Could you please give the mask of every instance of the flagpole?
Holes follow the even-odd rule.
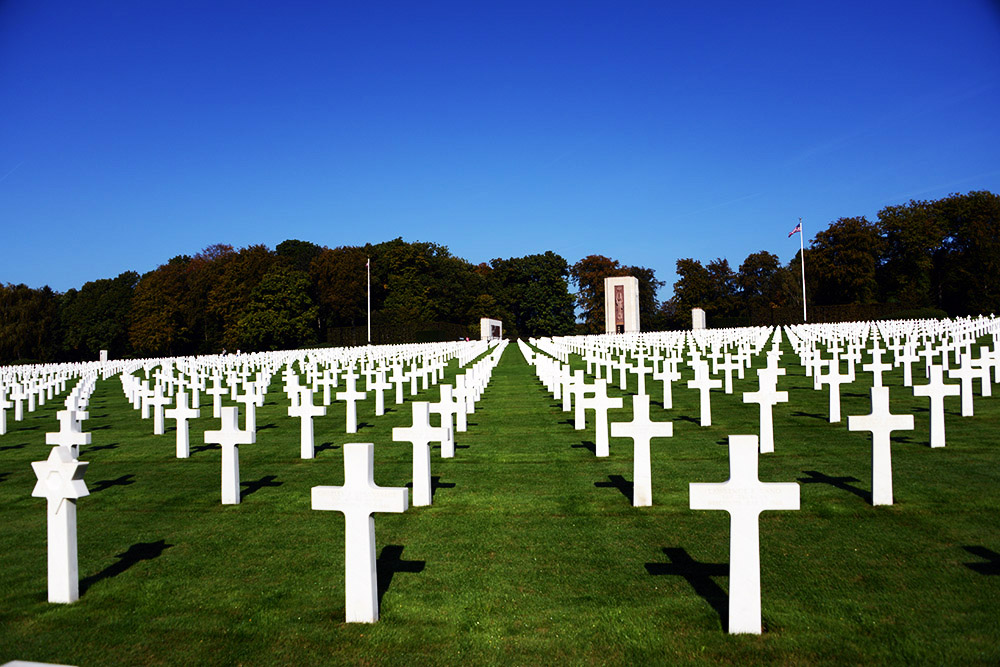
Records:
[[[368,344],[371,345],[371,311],[370,288],[370,257],[366,259],[367,285],[367,334]]]
[[[804,233],[801,229],[801,216],[799,220],[800,248],[801,271],[802,279],[803,309],[803,322],[807,323],[807,314],[806,291],[805,284],[804,261]]]

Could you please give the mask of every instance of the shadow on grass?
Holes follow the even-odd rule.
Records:
[[[704,563],[696,561],[683,547],[667,547],[662,550],[671,562],[667,563],[646,563],[645,567],[650,575],[659,576],[663,575],[680,576],[686,579],[696,593],[704,599],[719,615],[723,628],[728,629],[728,595],[711,577],[729,576],[729,565],[725,563]]]
[[[803,484],[826,484],[853,494],[864,500],[868,504],[872,504],[872,496],[871,492],[847,483],[850,482],[861,482],[856,477],[832,477],[817,471],[811,470],[807,470],[802,472],[810,477],[798,478],[797,481]]]
[[[431,476],[431,489],[432,501],[436,493],[437,489],[441,488],[448,489],[455,488],[455,483],[443,482],[440,481],[440,476]],[[404,487],[411,489],[413,488],[413,482],[407,482]]]
[[[802,411],[796,411],[792,413],[792,416],[813,418],[828,421],[829,416],[815,413],[809,413]]]
[[[90,495],[116,486],[126,486],[135,483],[134,474],[126,474],[116,479],[110,480],[102,480],[97,482],[91,487],[89,489]]]
[[[241,482],[241,486],[247,487],[241,490],[240,495],[241,500],[265,487],[280,487],[284,482],[275,482],[276,476],[272,475],[267,475],[256,481]]]
[[[221,450],[221,445],[217,444],[204,444],[192,447],[191,446],[190,453],[192,454],[210,450]]]
[[[21,449],[25,447],[27,443],[22,443],[15,445],[9,445],[0,447],[0,451],[12,450],[17,449]]]
[[[608,475],[609,481],[605,481],[595,482],[594,486],[600,488],[612,488],[616,489],[624,495],[631,505],[634,495],[634,486],[633,482],[627,480],[621,475]]]
[[[383,598],[389,587],[396,573],[418,573],[423,571],[426,564],[426,561],[407,561],[400,558],[405,547],[399,545],[385,545],[381,551],[379,556],[376,560],[377,586],[377,598],[378,606],[381,607]]]
[[[692,416],[688,415],[680,415],[676,417],[675,416],[675,420],[686,421],[699,426],[701,425],[700,418],[696,418]]]
[[[110,443],[110,444],[94,446],[86,446],[86,451],[89,452],[103,450],[117,449],[119,445],[116,443]]]
[[[12,473],[7,472],[3,472],[1,473],[0,474],[0,482],[1,482],[5,481],[7,477],[9,477]]]
[[[336,449],[339,446],[331,442],[325,442],[315,447],[314,453],[318,454],[323,451]]]
[[[961,547],[966,551],[974,556],[986,559],[987,562],[979,562],[963,563],[964,566],[980,574],[993,576],[1000,575],[1000,554],[983,546],[971,546],[968,545]]]
[[[571,445],[571,448],[586,449],[588,450],[596,456],[596,446],[594,442],[590,441],[583,441],[578,444]]]
[[[89,588],[100,581],[117,576],[143,560],[151,560],[160,556],[168,548],[174,545],[166,544],[164,539],[156,542],[144,543],[137,543],[131,546],[124,552],[116,555],[119,560],[98,573],[80,580],[80,592],[82,596]]]
[[[259,432],[259,431],[268,429],[277,428],[276,424],[272,422],[261,426],[258,426],[256,430]]]

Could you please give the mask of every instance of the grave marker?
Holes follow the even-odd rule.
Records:
[[[412,425],[408,427],[394,427],[392,431],[393,441],[407,441],[412,443],[413,506],[427,506],[432,504],[430,442],[439,442],[443,443],[450,438],[446,427],[433,427],[430,423],[430,403],[423,401],[414,401],[412,405]]]
[[[890,437],[893,430],[912,430],[914,426],[913,415],[892,415],[889,410],[889,387],[871,387],[872,414],[848,417],[848,430],[853,431],[866,430],[872,432],[872,505],[893,505],[893,498]]]
[[[203,440],[208,444],[220,444],[222,448],[221,499],[222,504],[239,504],[241,499],[239,485],[239,458],[238,445],[243,444],[253,444],[255,440],[255,433],[242,430],[238,428],[238,407],[222,407],[221,426],[220,431],[205,431]]]
[[[731,435],[729,439],[730,477],[725,483],[691,483],[689,487],[690,510],[724,510],[730,513],[729,634],[745,633],[760,634],[762,630],[761,621],[760,559],[759,540],[759,514],[766,510],[798,510],[800,506],[799,484],[795,483],[765,483],[758,480],[758,437],[750,435]]]
[[[75,459],[67,447],[57,446],[52,448],[46,461],[31,462],[37,481],[31,496],[47,498],[47,559],[48,601],[54,603],[70,603],[79,599],[76,504],[78,498],[90,495],[83,478],[89,464]]]
[[[345,514],[345,568],[346,622],[374,623],[378,620],[376,559],[375,550],[374,512],[402,513],[408,509],[408,490],[403,487],[379,487],[373,481],[373,457],[374,445],[370,443],[349,443],[344,445],[344,486],[312,486],[311,497],[311,509],[337,511]]]
[[[673,436],[673,422],[652,422],[649,417],[649,403],[650,399],[648,395],[634,395],[632,399],[633,407],[633,418],[631,422],[617,422],[611,424],[611,437],[630,437],[634,444],[633,507],[652,506],[651,469],[650,440],[654,438],[667,438]]]

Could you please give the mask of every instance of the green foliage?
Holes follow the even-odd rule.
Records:
[[[334,249],[324,248],[312,261],[309,268],[310,281],[320,310],[320,317],[325,328],[352,325],[364,321],[366,314],[366,263],[370,253],[363,247],[339,247]],[[376,291],[380,294],[385,290],[381,288]]]
[[[670,303],[661,311],[670,328],[691,328],[690,312],[694,308],[701,308],[713,316],[722,317],[730,317],[736,308],[736,299],[737,277],[725,258],[717,258],[704,267],[700,261],[689,258],[677,259],[676,270],[679,277],[674,286],[674,296]]]
[[[311,242],[290,239],[278,244],[275,248],[275,252],[278,258],[285,262],[293,269],[305,272],[309,271],[311,263],[323,250],[323,248]]]
[[[1000,312],[1000,196],[987,192],[972,192],[967,195],[956,195],[937,202],[936,206],[947,223],[947,233],[943,245],[945,257],[941,265],[940,303],[936,304],[953,314],[992,313]]]
[[[241,343],[239,323],[249,305],[252,293],[276,262],[276,255],[263,245],[253,245],[235,252],[230,251],[217,257],[210,267],[205,266],[204,275],[211,280],[207,292],[208,314],[212,317],[213,333],[209,338],[212,352],[222,349],[236,349]]]
[[[316,326],[319,313],[309,294],[308,274],[278,264],[272,267],[252,291],[247,305],[237,325],[237,336],[242,349],[253,351],[287,349],[316,343]]]
[[[604,331],[603,278],[628,274],[639,279],[640,315],[643,330],[689,328],[691,308],[703,307],[713,322],[783,323],[802,304],[799,254],[782,268],[773,254],[764,250],[748,255],[735,272],[724,257],[703,264],[694,258],[679,259],[673,297],[657,305],[656,290],[661,285],[651,268],[627,266],[602,255],[588,255],[572,266],[551,252],[475,265],[452,255],[444,245],[395,239],[374,245],[327,248],[301,240],[285,240],[273,251],[260,244],[238,249],[219,243],[193,256],[179,255],[138,279],[133,273],[90,282],[63,295],[22,285],[0,285],[0,364],[31,357],[44,361],[92,359],[104,348],[114,357],[213,353],[246,345],[244,321],[253,291],[275,264],[308,276],[307,296],[318,309],[300,340],[289,340],[291,348],[319,341],[331,343],[357,342],[368,313],[365,261],[371,260],[371,314],[385,335],[373,332],[374,340],[408,340],[432,323],[453,325],[475,337],[482,317],[501,319],[509,336],[577,334],[573,306],[581,309],[580,333]],[[987,192],[970,192],[931,202],[917,201],[881,209],[876,225],[863,218],[840,218],[818,233],[805,250],[807,289],[811,306],[826,307],[830,319],[856,311],[842,306],[871,306],[872,312],[887,313],[928,308],[954,315],[1000,312],[1000,196]],[[577,285],[576,300],[569,292],[568,277]],[[254,318],[263,316],[257,303]]]
[[[935,201],[911,201],[907,204],[882,208],[874,225],[864,217],[840,218],[818,233],[805,250],[807,292],[810,306],[827,307],[831,318],[836,306],[886,306],[877,310],[891,312],[925,309],[959,316],[1000,311],[1000,196],[987,192],[972,192]],[[802,307],[800,256],[798,252],[785,268],[778,265],[776,255],[763,251],[747,256],[734,280],[726,262],[719,258],[705,267],[693,258],[678,260],[674,296],[661,307],[660,314],[674,329],[688,326],[689,309],[701,306],[715,317],[743,317],[759,323],[786,321],[785,313]]]
[[[623,266],[617,261],[601,255],[589,255],[570,267],[570,276],[577,287],[576,306],[581,311],[582,325],[582,333],[605,333],[605,298],[604,279],[611,277],[631,276],[638,279],[640,322],[644,330],[650,330],[648,324],[655,316],[658,306],[655,291],[665,283],[656,280],[654,270],[643,267]]]
[[[505,322],[506,332],[511,336],[530,337],[534,336],[567,335],[575,333],[573,299],[568,289],[569,268],[565,259],[550,251],[543,254],[528,255],[524,257],[492,260],[490,264],[498,293],[498,300],[503,308],[512,315],[512,321]]]
[[[62,297],[60,305],[60,317],[63,333],[63,347],[67,358],[75,360],[97,360],[102,349],[108,351],[110,358],[124,358],[131,352],[128,335],[129,320],[133,295],[140,276],[135,272],[127,271],[112,279],[102,279],[85,283],[80,290],[70,290]]]
[[[811,301],[819,305],[828,305],[848,303],[868,304],[877,302],[879,291],[876,270],[880,262],[882,243],[878,228],[863,217],[841,218],[816,235],[806,254],[806,272],[807,288]]]
[[[47,286],[40,289],[32,289],[23,284],[0,284],[0,364],[19,360],[34,359],[46,361],[56,359],[60,351],[59,296]]]
[[[186,350],[190,342],[191,324],[186,316],[187,278],[190,257],[185,262],[176,258],[144,275],[138,283],[134,293],[130,317],[129,338],[133,350],[140,356],[159,356],[179,354]]]

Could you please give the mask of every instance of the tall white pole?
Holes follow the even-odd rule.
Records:
[[[807,314],[806,291],[805,284],[804,261],[804,232],[801,227],[801,216],[799,219],[800,247],[801,273],[802,277],[803,310],[803,322],[807,323]]]
[[[370,289],[370,256],[366,261],[367,283],[367,336],[368,344],[371,345],[371,312]]]

